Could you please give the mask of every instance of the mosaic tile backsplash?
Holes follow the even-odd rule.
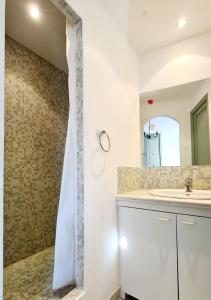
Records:
[[[7,265],[54,245],[56,219],[60,188],[69,109],[68,90],[68,78],[66,74],[45,60],[8,37],[6,37],[6,52],[5,115],[5,182],[4,187],[5,191],[4,206],[4,263]]]
[[[204,189],[211,190],[211,166],[183,166],[181,167],[173,167],[151,168],[141,168],[119,167],[118,170],[118,193],[123,193],[128,192],[133,190],[144,189],[152,189],[163,188],[161,189],[170,188],[184,188],[184,181],[187,176],[191,176],[193,180],[193,189]]]
[[[117,171],[118,177],[118,192],[119,194],[136,190],[140,189],[141,185],[141,170],[140,168],[130,167],[119,167]]]

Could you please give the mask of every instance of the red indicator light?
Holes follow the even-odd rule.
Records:
[[[154,104],[154,100],[152,99],[148,99],[147,102],[149,105],[153,105]]]

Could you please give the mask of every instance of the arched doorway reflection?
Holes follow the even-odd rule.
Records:
[[[180,166],[180,126],[177,121],[170,117],[163,116],[159,116],[151,119],[144,125],[144,163],[145,167],[175,166]]]

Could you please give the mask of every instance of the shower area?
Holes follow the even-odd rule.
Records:
[[[61,284],[61,288],[53,289],[56,226],[61,192],[61,187],[68,128],[69,106],[68,69],[66,58],[66,19],[49,0],[35,2],[41,5],[45,3],[40,20],[31,20],[27,10],[30,1],[8,0],[6,10],[5,64],[5,159],[4,182],[4,300],[60,299],[74,288],[73,284]],[[48,26],[53,30],[47,37],[43,31]],[[59,41],[54,40],[56,33],[61,37]],[[43,22],[48,12],[48,21]]]

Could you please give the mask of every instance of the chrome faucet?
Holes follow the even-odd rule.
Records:
[[[187,193],[192,192],[192,178],[191,177],[187,177],[185,180],[184,185],[186,194]]]

